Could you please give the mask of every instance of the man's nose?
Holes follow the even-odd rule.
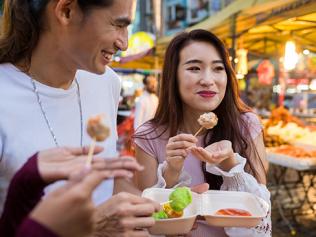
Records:
[[[115,46],[118,50],[125,51],[127,50],[128,46],[128,34],[126,33],[125,35],[125,33],[121,35],[115,42]]]

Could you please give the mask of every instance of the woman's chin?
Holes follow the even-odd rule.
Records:
[[[206,104],[200,104],[198,107],[200,111],[206,112],[210,112],[214,110],[218,107],[218,105],[213,103],[212,104],[208,103]]]

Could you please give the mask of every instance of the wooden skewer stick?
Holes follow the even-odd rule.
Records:
[[[194,134],[194,137],[196,137],[204,128],[202,125],[199,130]]]
[[[96,143],[96,139],[95,136],[92,140],[92,141],[89,148],[88,156],[86,161],[86,165],[87,167],[91,167],[92,159]]]
[[[164,205],[172,202],[172,200],[171,200],[164,202],[160,203],[161,207],[162,206]]]

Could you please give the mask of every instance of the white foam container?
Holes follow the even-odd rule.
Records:
[[[190,232],[197,216],[203,216],[208,224],[212,226],[223,227],[245,227],[249,228],[257,226],[261,220],[266,216],[270,206],[263,200],[250,193],[245,192],[225,191],[220,191],[210,190],[202,194],[199,194],[192,192],[192,202],[184,211],[182,218],[177,218],[157,220],[154,226],[149,229],[150,233],[154,235],[169,235],[186,234]],[[144,190],[142,196],[156,201],[160,203],[168,201],[169,195],[173,190],[169,189],[152,188]],[[252,216],[233,216],[215,215],[218,209],[233,208],[246,210],[252,214]]]

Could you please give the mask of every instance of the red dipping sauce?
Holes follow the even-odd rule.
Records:
[[[216,212],[215,215],[219,215],[232,216],[252,216],[251,213],[245,210],[232,208],[229,208],[225,209],[221,209]]]

